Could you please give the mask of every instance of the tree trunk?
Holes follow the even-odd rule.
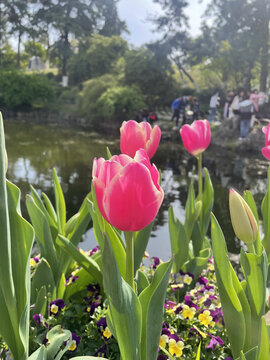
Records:
[[[69,36],[68,30],[65,30],[64,37],[64,46],[63,57],[62,72],[62,76],[66,76],[67,74],[67,63],[69,51],[69,47],[68,34]]]
[[[198,93],[200,92],[200,89],[196,82],[192,77],[185,69],[182,65],[180,61],[178,59],[172,58],[173,62],[176,64],[181,76],[181,72],[182,73],[191,81],[195,88]]]
[[[260,84],[260,91],[266,92],[267,88],[268,69],[269,55],[269,32],[270,12],[270,7],[268,10],[266,4],[266,11],[263,24],[262,38],[261,57],[261,63]]]
[[[20,52],[21,40],[22,33],[21,30],[21,25],[19,29],[18,39],[17,54],[17,68],[20,68],[20,64],[21,56]]]

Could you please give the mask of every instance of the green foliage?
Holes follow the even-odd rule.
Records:
[[[44,47],[41,43],[36,42],[32,40],[29,40],[23,44],[24,46],[24,50],[23,57],[27,60],[28,60],[33,56],[37,56],[41,58],[44,62],[46,59],[46,51]]]
[[[126,52],[128,47],[126,41],[119,36],[106,37],[98,34],[95,34],[89,38],[83,39],[79,44],[78,54],[73,54],[68,64],[68,70],[71,84],[77,84],[88,79],[101,76],[105,74],[113,73],[117,70],[116,67],[117,62]]]
[[[117,78],[112,75],[107,74],[98,78],[91,79],[84,83],[82,92],[80,94],[78,102],[78,111],[80,115],[85,117],[88,121],[92,122],[98,119],[98,111],[97,102],[100,97],[108,88],[116,86],[117,82]]]
[[[145,106],[144,97],[139,88],[132,86],[116,86],[118,87],[113,87],[106,90],[97,101],[97,109],[99,114],[107,120],[110,119],[116,119],[120,123],[124,120],[134,116],[137,111]]]
[[[24,110],[34,108],[41,108],[46,106],[48,102],[52,100],[54,95],[54,87],[53,83],[48,80],[45,75],[37,74],[28,74],[24,72],[16,71],[0,71],[0,98],[2,102],[7,108],[17,110],[22,109]]]
[[[177,88],[177,84],[173,75],[173,69],[170,62],[167,57],[167,55],[158,55],[149,49],[141,48],[143,49],[129,51],[126,56],[125,73],[125,83],[130,86],[137,85],[145,97],[147,106],[152,109],[155,107],[169,106],[176,93],[178,92]]]
[[[29,267],[30,255],[34,239],[33,227],[21,216],[20,205],[20,190],[14,185],[6,180],[5,171],[5,144],[2,117],[0,113],[0,199],[1,203],[0,214],[1,241],[0,264],[0,309],[1,313],[0,332],[16,360],[26,360],[28,356],[29,314],[30,308],[30,271]]]

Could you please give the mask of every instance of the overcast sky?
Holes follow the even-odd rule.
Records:
[[[152,0],[120,0],[118,4],[119,14],[120,18],[126,21],[130,34],[124,36],[127,40],[137,46],[139,46],[145,43],[158,38],[160,34],[152,32],[153,26],[150,21],[146,21],[148,17],[161,12],[161,9],[159,5],[154,3]],[[189,0],[189,6],[187,9],[186,13],[190,19],[190,31],[193,36],[198,35],[201,21],[201,17],[205,10],[207,3],[209,3],[209,0],[203,0],[202,2],[198,0]]]

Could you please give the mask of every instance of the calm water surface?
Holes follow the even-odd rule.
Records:
[[[52,183],[52,168],[55,167],[65,195],[67,206],[68,218],[77,212],[83,199],[90,190],[92,163],[94,157],[106,157],[106,146],[108,146],[113,154],[119,154],[119,139],[114,139],[96,133],[52,126],[36,125],[14,122],[5,122],[6,144],[9,159],[8,178],[22,190],[22,206],[23,214],[27,217],[24,201],[25,196],[29,191],[29,184],[33,185],[37,190],[45,192],[53,202],[54,198]],[[214,212],[222,227],[228,244],[229,251],[235,254],[239,253],[239,243],[235,241],[233,231],[229,221],[228,202],[228,188],[233,187],[239,190],[250,189],[259,205],[266,189],[267,163],[260,154],[245,156],[239,155],[233,152],[210,147],[204,154],[204,165],[209,169],[215,191],[215,197]],[[162,143],[152,161],[162,170],[162,185],[165,195],[164,201],[156,220],[151,238],[147,250],[151,256],[158,256],[165,260],[170,257],[170,247],[168,225],[168,208],[172,203],[176,214],[180,220],[184,220],[184,205],[186,200],[188,186],[191,180],[196,184],[196,160],[183,149],[180,143]],[[88,229],[81,247],[86,250],[96,245],[92,230]]]

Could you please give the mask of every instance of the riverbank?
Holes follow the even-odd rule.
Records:
[[[4,122],[17,122],[24,123],[56,126],[66,128],[74,128],[87,131],[92,131],[114,137],[119,135],[119,125],[112,121],[108,122],[100,121],[99,123],[95,124],[90,123],[85,119],[76,115],[72,112],[68,112],[61,114],[54,112],[35,111],[27,112],[19,112],[7,111],[3,110]],[[211,141],[211,145],[221,147],[228,150],[233,150],[240,153],[245,152],[260,153],[264,143],[264,135],[261,128],[269,123],[269,119],[264,119],[256,120],[254,125],[246,139],[239,140],[239,130],[233,128],[231,121],[226,121],[211,123],[211,130],[213,135]],[[170,142],[179,142],[179,130],[166,114],[161,114],[158,123],[162,131],[162,137],[161,142],[165,143]]]

